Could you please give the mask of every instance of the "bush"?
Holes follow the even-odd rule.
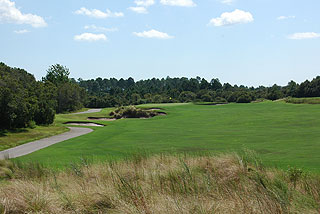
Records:
[[[216,97],[214,100],[215,103],[228,103],[228,101],[224,98],[220,97]]]
[[[252,99],[248,94],[243,94],[239,97],[238,98],[236,102],[239,103],[249,103],[253,100]]]
[[[196,94],[190,91],[183,91],[179,96],[179,100],[182,102],[191,102],[195,100],[196,96]]]
[[[125,107],[120,107],[110,113],[110,116],[112,116],[117,119],[126,118],[149,118],[158,115],[158,113],[154,111],[146,110],[137,108],[134,106],[129,106]]]

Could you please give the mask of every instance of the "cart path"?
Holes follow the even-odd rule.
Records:
[[[47,138],[42,139],[28,143],[19,146],[6,150],[0,152],[0,160],[3,159],[14,158],[23,156],[39,150],[63,141],[67,140],[87,134],[93,131],[93,130],[89,128],[69,127],[70,131],[65,133]]]
[[[2,151],[0,151],[0,160],[3,159],[14,158],[23,156],[39,150],[64,141],[77,137],[87,134],[93,131],[93,130],[89,128],[71,127],[67,127],[71,130],[70,131],[65,133],[47,138],[45,138],[31,142],[12,148]],[[90,109],[84,112],[72,113],[75,114],[79,114],[96,113],[101,111],[103,109]]]

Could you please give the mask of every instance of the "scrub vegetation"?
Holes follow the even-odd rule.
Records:
[[[117,119],[126,118],[150,118],[158,115],[160,114],[153,110],[152,110],[137,108],[134,106],[129,106],[125,107],[120,107],[111,112],[110,115],[111,116]]]
[[[265,167],[256,154],[250,151],[245,151],[237,154],[211,155],[192,156],[188,155],[179,155],[133,156],[121,162],[108,162],[92,164],[87,159],[83,159],[79,164],[73,164],[66,170],[58,172],[36,165],[17,164],[14,166],[7,164],[8,169],[6,182],[1,184],[0,199],[0,213],[126,213],[131,214],[144,213],[148,214],[155,213],[200,213],[265,213],[305,213],[314,214],[318,213],[320,206],[320,175],[309,174],[297,168],[290,168],[285,171]]]

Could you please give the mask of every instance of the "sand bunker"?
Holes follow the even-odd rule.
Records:
[[[111,118],[99,117],[89,117],[86,119],[90,120],[94,120],[107,121],[115,121],[116,119],[115,118]]]
[[[78,122],[68,122],[63,124],[78,126],[85,126],[100,127],[104,127],[104,125],[95,123]]]

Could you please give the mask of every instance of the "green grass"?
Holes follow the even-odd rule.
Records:
[[[90,157],[96,160],[119,159],[138,152],[143,151],[150,153],[175,152],[223,152],[238,151],[244,148],[252,149],[258,152],[267,165],[286,168],[290,165],[314,171],[320,171],[320,109],[318,105],[296,105],[283,102],[261,102],[263,103],[240,104],[231,104],[219,106],[184,104],[167,104],[145,105],[141,107],[158,107],[165,110],[168,116],[160,116],[149,119],[123,119],[111,122],[99,121],[107,126],[101,128],[97,128],[90,134],[66,141],[18,159],[24,161],[36,161],[56,167],[69,164],[74,161],[80,161],[80,157]],[[84,120],[88,115],[57,115],[57,122],[61,123],[70,120]],[[105,109],[102,113],[90,114],[90,116],[107,116],[111,109]]]

